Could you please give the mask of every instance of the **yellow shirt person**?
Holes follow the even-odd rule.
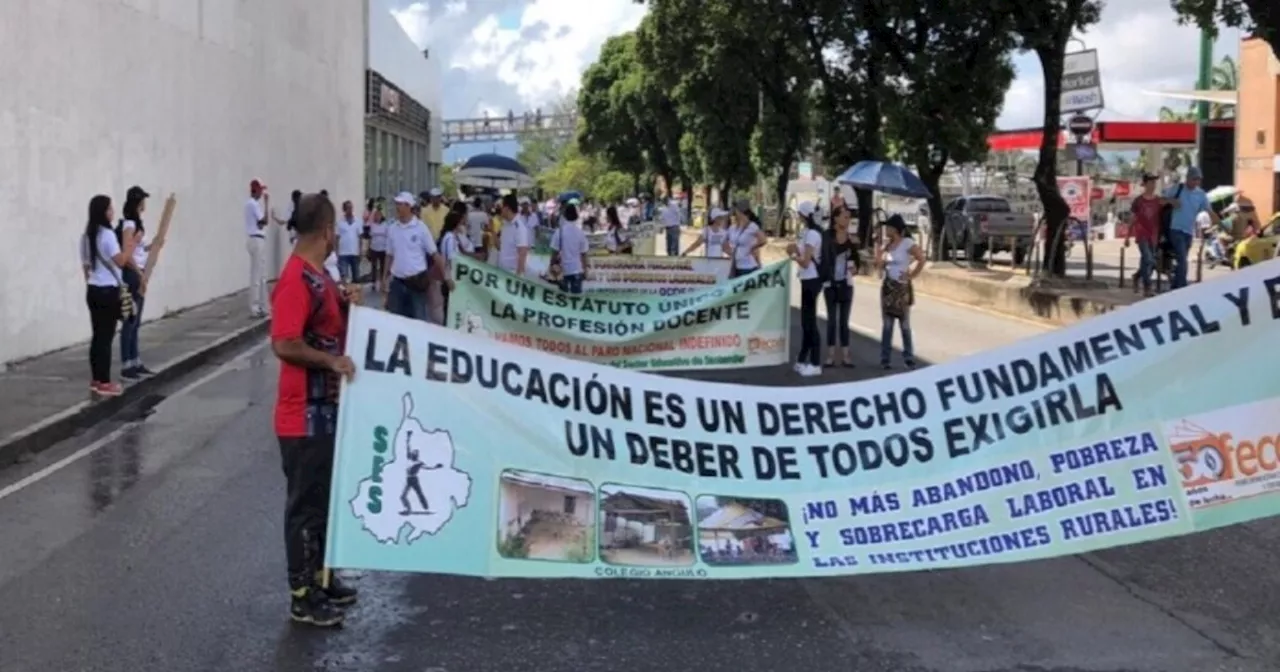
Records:
[[[440,201],[441,189],[436,188],[429,191],[431,203],[423,206],[420,211],[420,217],[429,229],[434,239],[440,239],[443,228],[445,218],[450,209]]]

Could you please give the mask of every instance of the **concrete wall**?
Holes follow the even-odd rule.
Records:
[[[110,194],[120,208],[126,188],[136,182],[152,193],[147,224],[155,227],[165,195],[175,191],[180,201],[168,243],[153,278],[145,313],[151,318],[247,287],[247,260],[241,215],[250,178],[264,178],[281,206],[292,188],[329,189],[334,198],[361,197],[363,186],[363,6],[359,0],[2,0],[0,8],[0,176],[0,211],[5,213],[6,260],[0,268],[0,362],[23,358],[88,339],[89,327],[77,249],[91,195]]]
[[[571,496],[576,498],[573,517],[576,523],[585,527],[593,527],[596,507],[595,499],[593,493],[560,490],[529,486],[503,480],[501,487],[499,522],[506,536],[517,534],[525,523],[531,519],[535,511],[542,511],[551,514],[563,514],[565,497]]]
[[[441,104],[442,93],[441,89],[442,71],[440,65],[443,54],[432,53],[431,58],[424,57],[422,51],[431,45],[416,45],[404,30],[398,21],[380,1],[370,6],[369,29],[369,68],[376,70],[430,110],[432,115],[431,142],[428,156],[431,163],[442,163],[443,146],[441,142],[443,114]]]
[[[1264,222],[1278,205],[1275,184],[1275,158],[1280,151],[1280,76],[1274,73],[1271,63],[1275,58],[1270,46],[1260,39],[1247,39],[1241,43],[1239,61],[1239,101],[1236,112],[1236,184],[1253,202]]]

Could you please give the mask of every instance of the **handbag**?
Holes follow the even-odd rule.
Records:
[[[898,318],[905,317],[909,309],[914,303],[914,294],[913,287],[909,280],[905,281],[892,280],[886,277],[882,282],[881,293],[882,311],[888,316]]]
[[[127,284],[125,283],[119,270],[113,264],[109,267],[117,281],[120,300],[120,321],[124,322],[133,318],[136,313],[136,308],[132,298],[132,294]]]

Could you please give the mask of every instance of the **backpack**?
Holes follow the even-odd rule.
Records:
[[[1174,209],[1174,205],[1166,205],[1161,209],[1156,271],[1162,275],[1171,274],[1176,262],[1176,256],[1170,236]],[[1180,184],[1173,198],[1175,201],[1179,200],[1185,185]]]

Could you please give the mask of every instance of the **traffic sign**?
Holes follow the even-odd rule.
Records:
[[[1074,135],[1080,138],[1085,138],[1090,135],[1094,127],[1094,123],[1093,119],[1085,115],[1075,115],[1070,118],[1067,125],[1070,132]]]
[[[1063,114],[1083,112],[1103,108],[1104,104],[1097,53],[1096,49],[1065,54],[1063,76],[1061,83],[1060,110]]]

